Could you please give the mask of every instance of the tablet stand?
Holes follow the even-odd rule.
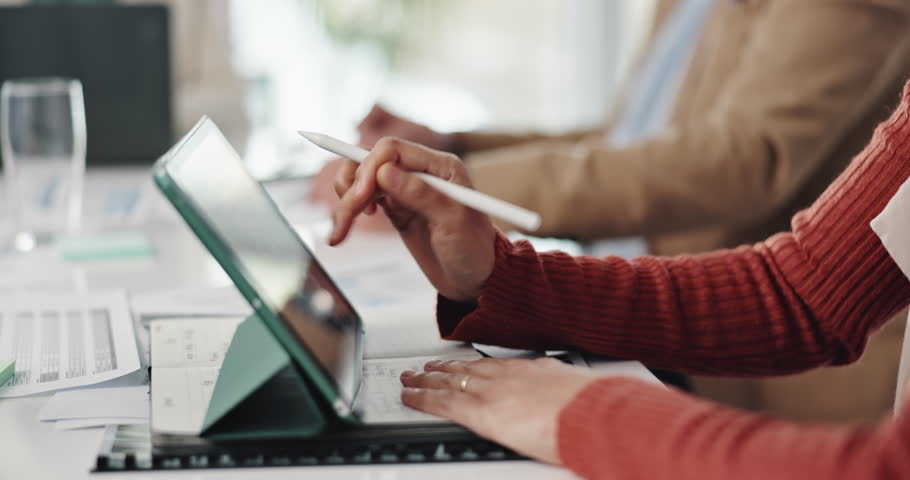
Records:
[[[287,353],[255,312],[239,325],[227,352],[203,423],[202,436],[218,440],[268,438],[311,437],[324,431],[327,423],[326,416],[313,396],[309,386]]]

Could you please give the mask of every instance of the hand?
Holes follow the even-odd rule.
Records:
[[[404,371],[400,378],[404,388],[401,395],[402,402],[408,406],[458,423],[480,435],[530,457],[553,464],[560,464],[557,441],[559,415],[563,409],[584,388],[599,377],[595,372],[570,366],[551,358],[534,360],[485,358],[475,361],[427,362],[423,372]],[[467,377],[465,389],[460,388]]]
[[[338,173],[335,186],[341,200],[333,212],[334,228],[329,241],[330,245],[338,245],[346,237],[354,220],[360,213],[373,211],[379,204],[399,232],[405,244],[425,274],[440,294],[454,301],[473,301],[478,297],[484,284],[494,270],[496,230],[487,216],[451,200],[406,171],[424,172],[466,187],[472,187],[464,164],[455,155],[436,151],[414,143],[395,138],[383,138],[360,166],[349,160]]]
[[[357,128],[360,135],[360,144],[371,149],[381,138],[390,136],[402,138],[437,150],[452,151],[455,146],[455,136],[451,134],[442,134],[424,126],[393,114],[384,109],[376,104]]]
[[[344,165],[346,160],[342,158],[336,158],[327,163],[311,182],[311,187],[307,197],[308,201],[315,203],[325,203],[329,208],[333,208],[339,203],[339,198],[335,191],[334,183],[339,171]],[[354,228],[361,231],[378,232],[395,232],[394,228],[384,213],[380,212],[376,214],[359,217]]]

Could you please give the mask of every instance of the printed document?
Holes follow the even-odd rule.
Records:
[[[41,295],[25,294],[0,296],[0,358],[16,360],[16,371],[12,378],[0,388],[0,398],[28,395],[65,388],[89,385],[116,378],[138,370],[140,366],[133,320],[125,290],[105,293],[61,295]]]

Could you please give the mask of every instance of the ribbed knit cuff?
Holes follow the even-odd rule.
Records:
[[[540,335],[538,322],[531,322],[529,318],[530,300],[524,297],[527,291],[515,293],[516,279],[528,267],[518,265],[523,261],[536,261],[537,257],[530,245],[524,241],[513,243],[498,231],[495,241],[495,266],[476,303],[455,302],[439,295],[437,303],[437,319],[441,337],[450,340],[485,343],[514,348],[537,350],[561,347],[553,343],[551,334]]]
[[[453,301],[441,295],[437,295],[437,320],[440,336],[445,339],[452,340],[453,333],[465,317],[469,315],[477,309],[477,304],[472,302],[459,302]],[[466,341],[468,339],[460,339]]]

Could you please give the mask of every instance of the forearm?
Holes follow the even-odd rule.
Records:
[[[910,300],[910,285],[869,226],[910,173],[910,88],[902,105],[877,132],[871,143],[811,208],[795,216],[792,233],[782,234],[751,247],[673,258],[643,257],[628,261],[618,257],[573,257],[558,252],[538,253],[526,242],[511,244],[501,235],[496,242],[496,264],[475,306],[455,306],[441,298],[439,310],[440,331],[449,338],[525,348],[572,347],[642,361],[652,366],[702,373],[733,375],[761,375],[794,372],[829,363],[844,363],[856,360],[864,348],[866,336]]]
[[[440,298],[439,317],[441,332],[446,338],[538,350],[574,348],[611,356],[640,360],[649,366],[705,374],[730,375],[761,375],[791,373],[830,363],[845,363],[855,360],[863,349],[865,335],[905,304],[908,292],[891,288],[893,298],[881,298],[873,305],[858,296],[870,287],[862,282],[852,285],[857,296],[845,292],[843,311],[830,312],[823,299],[838,290],[837,285],[825,285],[823,268],[814,267],[791,235],[781,235],[766,244],[696,256],[675,258],[641,257],[630,261],[617,257],[574,257],[557,252],[536,253],[526,241],[512,244],[502,237],[497,241],[497,264],[476,306],[457,306]],[[874,278],[880,287],[905,283],[896,268],[887,276]],[[795,288],[792,278],[801,277],[822,289],[818,295]],[[851,301],[861,303],[862,313],[850,308]],[[845,331],[856,327],[860,330],[851,338]],[[831,273],[842,280],[850,272]]]
[[[703,226],[753,221],[772,212],[789,192],[788,185],[773,183],[770,178],[789,178],[779,172],[770,171],[777,165],[760,135],[750,133],[751,124],[738,129],[737,120],[731,120],[722,124],[693,125],[682,131],[649,140],[633,147],[615,149],[602,140],[582,142],[536,142],[485,154],[484,160],[468,163],[475,186],[478,190],[538,212],[542,217],[542,226],[533,234],[586,240],[633,235],[649,235],[691,229]]]
[[[910,423],[905,415],[894,421],[885,421],[876,429],[800,426],[758,415],[719,406],[673,390],[631,379],[613,378],[600,380],[583,390],[561,413],[558,428],[560,456],[565,466],[586,478],[661,478],[710,480],[715,479],[793,479],[822,478],[831,480],[860,478],[869,479],[907,478],[910,473],[905,454],[910,445]]]

